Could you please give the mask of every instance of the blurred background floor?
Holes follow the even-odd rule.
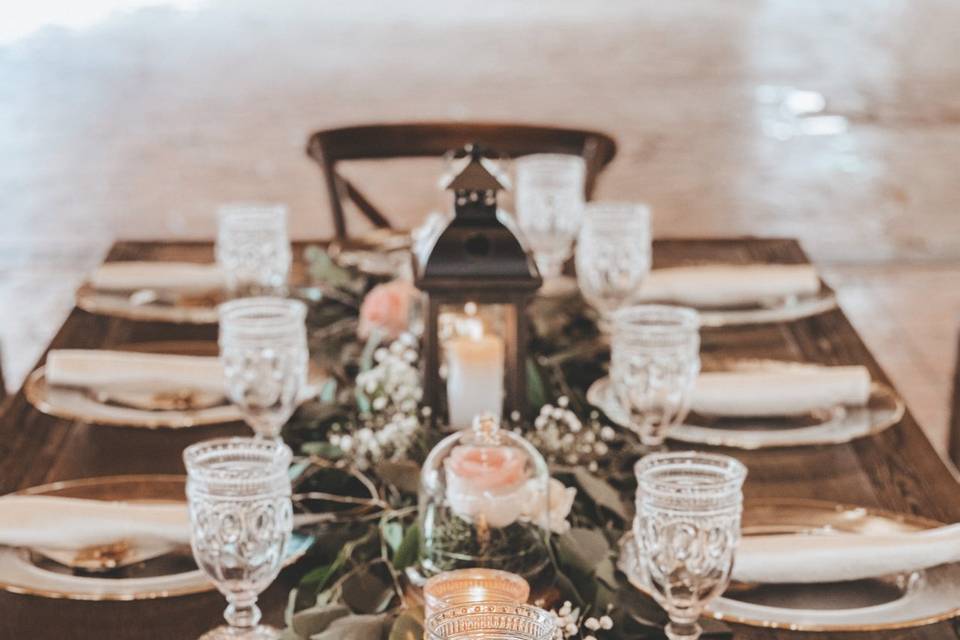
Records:
[[[0,309],[0,340],[9,386],[18,386],[70,308],[73,289],[116,238],[212,238],[215,207],[227,201],[280,201],[290,205],[296,237],[324,237],[331,232],[322,182],[302,147],[313,129],[361,122],[462,118],[586,126],[608,131],[620,142],[620,153],[601,181],[599,198],[645,200],[654,206],[657,236],[781,235],[798,237],[840,295],[842,305],[901,390],[938,449],[945,443],[950,375],[960,314],[960,45],[956,37],[960,5],[952,0],[743,0],[709,3],[697,0],[518,3],[511,0],[331,3],[224,0],[85,0],[0,7]],[[415,167],[355,168],[377,203],[412,223],[439,202],[433,187],[440,163],[418,163]]]

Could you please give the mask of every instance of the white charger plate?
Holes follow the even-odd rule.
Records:
[[[721,446],[751,450],[763,448],[805,446],[845,443],[862,437],[879,433],[899,422],[905,413],[904,403],[890,387],[882,383],[872,382],[868,402],[863,407],[847,406],[832,407],[821,412],[821,419],[814,424],[796,427],[784,427],[776,425],[773,420],[761,418],[737,419],[734,428],[724,428],[723,420],[712,425],[696,423],[696,416],[689,416],[685,423],[669,430],[667,437],[675,441],[712,446]],[[604,412],[611,421],[625,428],[629,427],[627,415],[612,395],[609,377],[603,377],[592,384],[586,394],[587,401]],[[808,364],[765,360],[728,360],[718,365],[727,370],[765,370],[809,368]]]
[[[728,622],[760,627],[813,632],[871,632],[921,626],[949,619],[960,613],[960,562],[908,574],[880,577],[876,579],[825,584],[783,585],[736,585],[707,606],[706,615]],[[742,536],[801,533],[814,535],[830,532],[885,535],[919,531],[941,526],[935,521],[876,510],[813,500],[791,499],[748,500],[744,508]],[[618,567],[633,586],[649,594],[638,560],[634,537],[632,531],[621,539]]]

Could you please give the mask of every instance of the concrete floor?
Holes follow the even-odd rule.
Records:
[[[23,15],[24,7],[0,7],[0,306],[0,339],[9,386],[17,386],[62,320],[83,272],[98,263],[113,238],[212,237],[216,205],[237,200],[282,201],[291,207],[295,236],[316,237],[330,233],[322,183],[301,149],[310,130],[369,121],[461,118],[583,125],[606,130],[618,139],[621,152],[602,180],[599,197],[649,201],[659,236],[797,235],[839,292],[844,307],[901,389],[937,447],[945,441],[950,374],[960,316],[960,181],[955,176],[960,160],[960,5],[952,0],[736,0],[708,3],[700,0],[519,3],[508,0],[393,3],[360,0],[344,3],[177,0],[136,9],[144,0],[91,0],[64,4],[60,13]],[[384,208],[409,223],[436,204],[436,162],[408,167],[356,167],[355,174]]]

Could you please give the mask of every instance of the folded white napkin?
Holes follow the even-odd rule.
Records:
[[[62,551],[72,551],[94,546],[120,542],[149,544],[166,543],[175,545],[188,544],[190,537],[189,515],[186,504],[160,504],[130,503],[43,496],[8,495],[0,498],[0,545],[50,549]]]
[[[742,539],[737,550],[732,576],[736,581],[766,583],[814,583],[856,580],[914,571],[960,560],[960,523],[923,532],[885,535],[856,535],[852,534],[748,536]]]
[[[65,349],[49,351],[44,374],[50,385],[92,388],[154,388],[159,391],[177,388],[222,392],[224,387],[224,374],[222,365],[217,357],[143,353],[102,350]]]
[[[90,283],[95,289],[103,291],[131,291],[144,289],[176,292],[186,294],[200,294],[221,290],[225,287],[225,280],[221,269],[215,264],[208,264],[177,262],[159,262],[134,261],[130,262],[109,262],[102,265],[90,276]]]
[[[817,409],[829,408],[839,405],[864,406],[870,397],[871,378],[867,368],[860,366],[799,366],[791,369],[711,372],[703,372],[698,376],[692,402],[692,410],[702,415],[740,417],[801,415]]]
[[[795,296],[816,294],[820,289],[820,280],[813,265],[706,265],[658,269],[653,270],[644,281],[634,301],[639,302],[667,302],[701,308],[719,307],[752,304]]]

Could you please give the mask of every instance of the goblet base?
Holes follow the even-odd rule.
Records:
[[[670,622],[665,628],[665,634],[669,640],[696,640],[700,637],[702,630],[698,623],[684,623]]]
[[[224,625],[206,632],[198,640],[275,640],[281,637],[281,630],[267,625],[258,625],[254,627],[243,628]]]

